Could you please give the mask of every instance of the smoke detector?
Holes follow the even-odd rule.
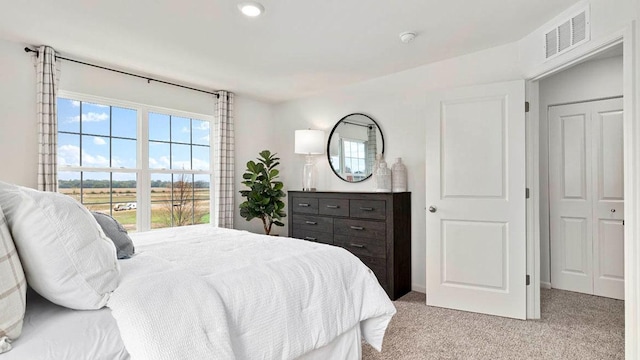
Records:
[[[404,43],[408,43],[415,39],[416,35],[416,33],[411,31],[408,31],[400,33],[399,37],[402,42]]]

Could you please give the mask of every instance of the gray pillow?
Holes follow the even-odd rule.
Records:
[[[128,259],[133,255],[135,251],[133,243],[127,232],[119,222],[109,215],[103,213],[91,211],[92,214],[102,229],[106,236],[112,240],[117,250],[117,259]]]

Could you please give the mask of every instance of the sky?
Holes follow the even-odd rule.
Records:
[[[112,107],[58,98],[58,163],[59,171],[64,171],[64,166],[107,167],[133,169],[137,168],[137,110],[112,106]],[[191,169],[200,170],[209,170],[210,158],[209,142],[210,138],[209,122],[149,112],[149,168],[154,169]],[[135,180],[135,174],[127,173],[114,173],[114,180]],[[79,173],[60,173],[60,179],[78,179]],[[108,179],[109,173],[85,173],[95,179]],[[165,180],[166,175],[152,178]],[[80,135],[80,125],[82,125],[82,135]],[[76,134],[68,134],[63,132],[70,132]]]

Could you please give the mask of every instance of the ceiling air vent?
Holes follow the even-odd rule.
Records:
[[[578,13],[576,15],[556,26],[545,34],[545,58],[548,59],[552,58],[573,48],[584,42],[588,41],[590,37],[589,30],[589,8],[585,8]]]

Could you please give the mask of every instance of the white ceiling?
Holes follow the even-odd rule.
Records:
[[[0,38],[36,45],[49,44],[64,56],[95,62],[209,89],[224,89],[272,102],[282,101],[323,91],[347,84],[385,75],[451,57],[518,40],[551,19],[554,15],[574,4],[578,0],[400,0],[261,0],[266,10],[263,16],[255,19],[246,18],[237,11],[237,4],[243,0],[193,0],[181,1],[159,0],[21,0],[3,4],[0,14]],[[399,41],[399,32],[414,30],[419,35],[412,43],[404,44]]]

